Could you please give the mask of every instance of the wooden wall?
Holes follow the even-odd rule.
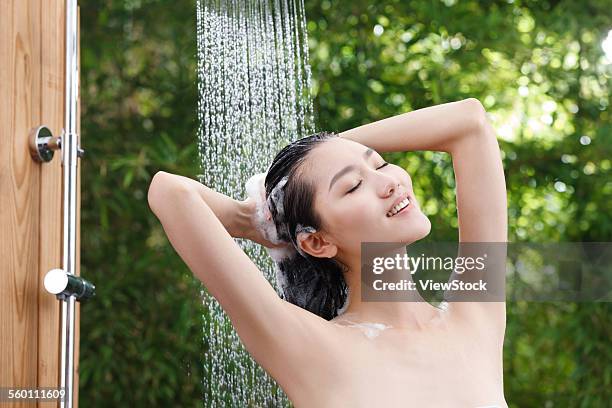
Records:
[[[62,179],[61,152],[57,151],[51,163],[39,164],[31,159],[28,149],[28,134],[31,128],[45,124],[57,136],[61,134],[64,120],[65,60],[65,2],[61,0],[0,0],[0,387],[58,387],[60,358],[60,302],[43,288],[43,278],[48,270],[62,266]],[[29,404],[11,403],[11,407],[33,406]],[[39,403],[38,406],[57,406],[57,403]],[[78,358],[78,337],[75,338],[75,348]],[[75,375],[75,388],[78,389],[78,376]],[[79,314],[77,305],[77,328]]]

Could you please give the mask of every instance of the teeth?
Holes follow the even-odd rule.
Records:
[[[406,198],[397,205],[390,211],[387,214],[388,217],[390,217],[394,215],[409,204],[410,202],[408,198]]]

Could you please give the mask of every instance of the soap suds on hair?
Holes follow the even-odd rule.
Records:
[[[288,176],[284,176],[274,187],[270,193],[268,200],[272,201],[276,208],[277,212],[277,216],[280,220],[284,221],[284,191],[283,189],[289,178]]]
[[[256,210],[254,216],[256,227],[266,239],[274,244],[280,244],[282,241],[278,235],[276,227],[274,223],[271,219],[268,219],[271,215],[265,199],[265,189],[264,182],[266,174],[264,173],[259,173],[249,178],[245,185],[245,188],[248,196],[254,200],[256,204]],[[270,255],[276,260],[278,259],[274,257],[285,257],[290,255],[291,251],[274,251],[274,255]]]
[[[299,223],[296,227],[296,233],[295,231],[296,239],[296,250],[299,252],[301,256],[306,257],[306,253],[301,249],[299,245],[300,241],[300,234],[307,234],[314,233],[317,231],[311,226],[305,226]]]
[[[347,295],[344,303],[342,307],[338,309],[337,314],[339,316],[345,313],[349,305],[350,293],[350,286],[347,286]]]

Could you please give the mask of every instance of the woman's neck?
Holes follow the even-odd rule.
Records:
[[[425,301],[410,301],[374,302],[362,301],[361,296],[360,289],[354,290],[355,285],[349,284],[349,303],[347,308],[344,313],[337,318],[339,320],[347,319],[359,323],[382,323],[395,328],[422,329],[440,312],[436,308]]]
[[[346,319],[356,322],[363,322],[382,323],[397,328],[422,329],[439,313],[439,309],[430,304],[415,290],[406,291],[402,296],[402,300],[380,301],[368,301],[369,296],[374,290],[370,287],[362,288],[363,280],[361,274],[361,259],[356,259],[348,264],[349,269],[345,274],[345,279],[349,289],[349,296],[347,309],[336,319],[340,320]],[[403,271],[391,270],[384,273],[388,276],[395,274],[405,280],[413,282],[410,274]],[[401,248],[397,253],[402,253]],[[381,295],[377,294],[379,300]]]

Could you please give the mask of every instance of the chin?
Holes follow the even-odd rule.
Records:
[[[429,219],[424,215],[421,219],[410,226],[407,236],[403,237],[398,241],[406,244],[410,244],[422,239],[428,236],[431,231],[431,223]]]
[[[424,217],[424,223],[422,232],[422,236],[418,239],[421,239],[427,236],[431,231],[431,221],[425,215]]]

